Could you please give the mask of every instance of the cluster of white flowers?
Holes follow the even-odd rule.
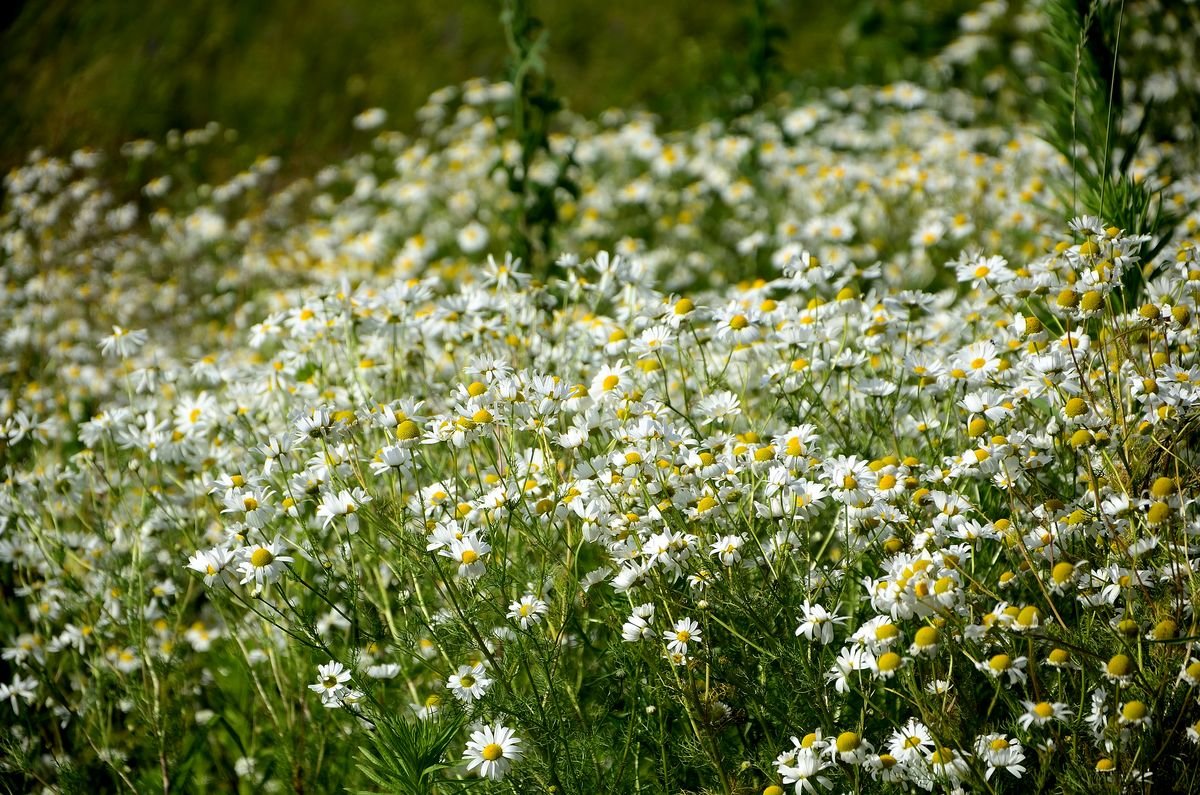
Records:
[[[227,183],[182,197],[163,173],[128,204],[97,175],[99,156],[37,157],[8,176],[1,228],[5,378],[0,390],[0,569],[14,594],[3,658],[15,677],[0,690],[15,712],[42,711],[87,737],[112,723],[87,692],[89,669],[120,683],[178,676],[175,692],[207,711],[204,684],[229,676],[207,658],[226,652],[249,666],[257,699],[287,699],[288,655],[319,671],[311,692],[362,717],[403,704],[425,720],[448,712],[487,722],[466,742],[466,768],[494,781],[560,742],[544,712],[559,697],[575,720],[600,723],[598,703],[674,710],[722,781],[810,792],[872,780],[925,789],[964,787],[1055,767],[1064,747],[1122,782],[1145,782],[1157,742],[1179,758],[1184,734],[1197,743],[1194,585],[1200,518],[1195,506],[1200,370],[1195,314],[1200,285],[1200,179],[1185,170],[1161,194],[1185,216],[1173,243],[1086,216],[1065,225],[1053,187],[1067,163],[1026,131],[973,127],[961,101],[905,85],[831,92],[817,100],[676,134],[659,134],[651,118],[615,112],[556,134],[529,177],[579,187],[561,197],[560,257],[537,270],[503,252],[513,241],[507,188],[491,176],[520,158],[501,133],[508,86],[478,82],[439,93],[423,111],[423,138],[380,132],[372,149],[281,191],[262,193],[278,164],[265,159]],[[739,723],[752,718],[762,751],[748,773],[722,769]],[[632,718],[606,734],[618,752],[660,755]],[[357,117],[360,130],[384,125],[382,111]],[[498,720],[521,714],[523,741]],[[38,671],[67,671],[52,689]],[[124,156],[156,162],[146,144]]]

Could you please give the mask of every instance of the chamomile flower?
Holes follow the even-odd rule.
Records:
[[[833,788],[833,781],[822,773],[829,767],[829,762],[822,758],[813,748],[801,747],[794,752],[789,764],[777,764],[777,770],[785,785],[794,785],[796,794],[807,793],[815,795],[819,792],[818,786],[825,789]]]
[[[802,615],[800,623],[795,631],[796,636],[802,636],[811,641],[826,645],[833,641],[836,626],[846,622],[849,618],[829,611],[820,604],[813,604],[806,600],[801,606]]]
[[[104,355],[123,359],[127,359],[143,347],[148,340],[148,334],[145,329],[137,330],[131,330],[116,325],[112,326],[112,334],[104,338],[100,344],[100,349]]]
[[[477,771],[481,776],[494,781],[500,781],[505,776],[513,763],[519,761],[523,755],[521,741],[511,729],[496,723],[472,732],[468,741],[464,757],[469,771]]]
[[[284,548],[279,536],[269,542],[248,545],[238,551],[238,571],[243,575],[240,584],[245,585],[250,584],[254,592],[260,591],[265,585],[275,582],[282,574],[287,564],[293,562],[293,558],[283,554]]]
[[[688,654],[689,644],[699,645],[702,641],[702,635],[700,625],[691,618],[684,617],[676,621],[672,629],[663,631],[663,636],[669,651],[684,655]]]
[[[1025,656],[1013,657],[1004,653],[998,653],[974,663],[976,668],[994,679],[1006,678],[1009,686],[1023,683],[1028,679],[1025,670],[1028,661]]]
[[[458,563],[457,576],[464,579],[476,579],[482,576],[485,570],[484,558],[492,549],[491,545],[473,533],[469,533],[459,538],[454,538],[449,544],[438,549],[438,555],[449,558]]]
[[[469,704],[483,697],[494,681],[486,675],[485,669],[480,662],[472,665],[460,665],[455,673],[448,678],[446,688],[463,702]]]
[[[334,708],[342,706],[344,698],[350,691],[346,683],[350,681],[353,674],[337,661],[333,661],[318,666],[318,677],[317,682],[308,686],[310,690],[320,694],[323,705],[328,708]]]
[[[1131,700],[1122,704],[1119,712],[1118,721],[1121,726],[1144,728],[1151,726],[1151,712],[1146,703],[1140,700]]]
[[[697,408],[702,420],[702,424],[706,425],[716,423],[720,424],[741,414],[741,408],[740,401],[736,394],[728,391],[718,391],[706,395],[700,402]]]
[[[655,607],[653,603],[645,603],[634,608],[631,614],[622,627],[622,639],[626,642],[631,643],[654,637],[655,633],[652,626],[655,614]]]
[[[710,551],[711,555],[718,558],[722,564],[727,567],[735,566],[743,559],[741,550],[746,540],[740,535],[732,534],[718,538],[712,545]]]
[[[0,684],[0,701],[8,700],[14,714],[20,714],[20,700],[30,705],[36,700],[38,681],[31,677],[24,677],[17,673],[9,684]]]
[[[1200,686],[1200,659],[1194,657],[1190,657],[1180,670],[1178,677],[1178,681],[1181,686],[1195,687]]]
[[[1026,769],[1022,764],[1025,758],[1024,750],[1020,742],[1003,734],[993,733],[979,736],[975,742],[975,755],[987,764],[986,779],[990,780],[997,770],[1001,770],[1017,778],[1021,778]]]
[[[359,526],[359,518],[356,514],[361,507],[371,501],[370,495],[363,489],[358,487],[349,490],[343,489],[336,493],[329,492],[324,495],[317,509],[317,517],[322,520],[323,528],[329,528],[337,517],[345,517],[344,521],[348,532],[352,534],[357,533]]]
[[[923,759],[926,752],[931,751],[935,745],[930,731],[923,723],[914,718],[910,718],[903,727],[893,732],[890,736],[888,742],[888,751],[892,757],[903,763],[908,763]]]
[[[473,254],[482,250],[487,246],[489,239],[488,229],[477,221],[471,221],[462,227],[457,234],[456,241],[459,247],[464,253]]]
[[[1035,726],[1042,727],[1054,721],[1066,721],[1074,714],[1066,703],[1043,701],[1039,702],[1021,701],[1025,711],[1018,717],[1018,724],[1024,729],[1029,729]]]
[[[232,551],[219,546],[210,549],[198,551],[188,558],[187,568],[203,575],[205,585],[210,587],[217,578],[227,574],[229,569],[237,560],[237,555]]]
[[[526,629],[540,622],[550,607],[545,601],[531,594],[528,594],[510,604],[506,617],[518,622],[522,629]]]

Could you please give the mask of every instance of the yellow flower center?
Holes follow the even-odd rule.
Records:
[[[925,626],[918,630],[915,636],[915,644],[919,647],[925,648],[935,645],[939,639],[939,632],[937,628],[929,626]]]
[[[861,741],[858,733],[846,731],[840,734],[836,740],[836,748],[839,753],[849,753],[855,750],[860,746]]]
[[[1125,703],[1122,709],[1122,716],[1126,721],[1135,722],[1143,720],[1146,716],[1148,712],[1147,706],[1142,701],[1135,700]]]
[[[484,760],[489,761],[495,761],[503,756],[503,749],[498,743],[492,743],[485,746],[482,750],[481,754]]]
[[[944,765],[948,764],[954,760],[954,753],[952,749],[945,747],[941,747],[930,756],[930,763],[937,765]]]
[[[269,550],[265,548],[259,547],[251,554],[250,559],[251,565],[257,568],[262,568],[267,566],[272,563],[275,558],[274,554]]]
[[[1155,498],[1162,499],[1168,497],[1174,493],[1175,489],[1175,483],[1171,478],[1165,477],[1159,477],[1152,485],[1150,491]]]
[[[1106,671],[1110,676],[1119,677],[1127,676],[1130,672],[1132,667],[1132,661],[1127,655],[1119,654],[1111,658],[1106,667]]]

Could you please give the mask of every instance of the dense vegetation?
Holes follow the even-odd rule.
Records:
[[[1195,5],[989,2],[880,51],[844,85],[798,85],[780,47],[805,35],[771,4],[751,7],[747,49],[672,128],[648,111],[599,108],[647,87],[611,86],[574,103],[556,32],[587,21],[535,17],[515,0],[486,30],[506,47],[492,73],[434,91],[408,122],[366,103],[376,77],[331,106],[347,118],[265,122],[238,143],[217,123],[98,148],[35,151],[6,175],[0,218],[0,467],[0,781],[8,792],[617,792],[1194,791],[1200,769],[1200,658],[1197,621],[1200,233]],[[906,11],[862,17],[844,57],[865,61]],[[300,163],[242,153],[284,129]],[[328,163],[305,171],[304,129]],[[18,19],[26,32],[63,10]]]

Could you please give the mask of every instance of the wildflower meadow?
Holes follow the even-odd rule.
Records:
[[[219,181],[208,176],[234,140],[220,123],[111,148],[32,152],[4,176],[0,225],[0,785],[9,793],[617,793],[1190,792],[1200,790],[1200,338],[1200,62],[1200,4],[1159,0],[990,0],[955,18],[951,39],[900,80],[797,88],[775,72],[776,30],[764,22],[752,38],[751,76],[725,109],[686,129],[667,129],[649,108],[573,113],[543,57],[553,42],[525,2],[508,1],[494,25],[511,50],[508,73],[437,90],[410,121],[376,107],[336,120],[353,153],[301,174],[267,153]]]

